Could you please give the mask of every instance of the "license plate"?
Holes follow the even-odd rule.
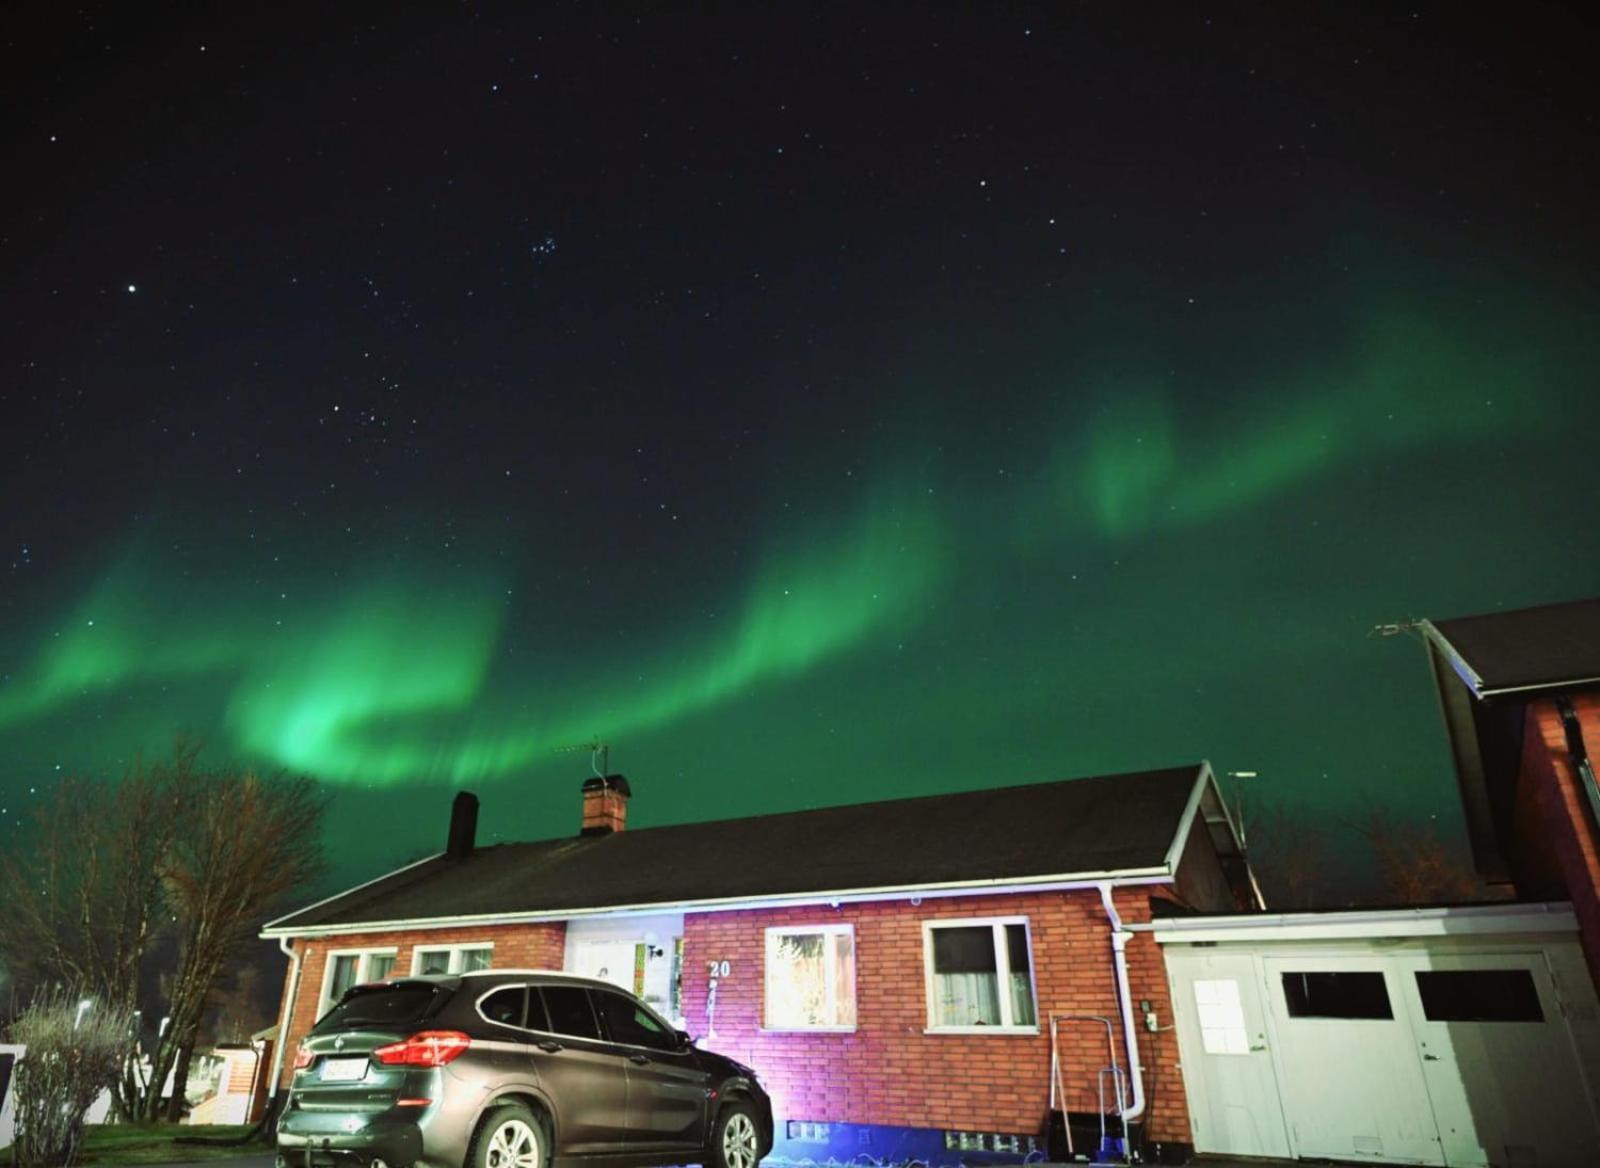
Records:
[[[320,1077],[321,1081],[353,1081],[362,1079],[365,1075],[368,1065],[368,1059],[364,1057],[358,1058],[326,1058],[321,1066]]]

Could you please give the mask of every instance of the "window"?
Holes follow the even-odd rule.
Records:
[[[510,986],[498,989],[487,995],[478,1005],[479,1012],[488,1021],[514,1027],[523,1026],[525,987],[519,986]]]
[[[441,1006],[449,995],[437,987],[424,983],[411,982],[388,985],[366,985],[342,1000],[317,1023],[312,1033],[319,1034],[361,1027],[375,1027],[408,1026],[424,1019]]]
[[[856,1025],[853,927],[849,925],[826,925],[791,928],[769,928],[766,932],[765,955],[765,1027],[776,1030],[851,1030]]]
[[[596,1018],[590,1003],[588,991],[579,986],[546,985],[541,990],[548,1013],[550,1032],[579,1038],[598,1039],[600,1034]]]
[[[670,1052],[678,1047],[676,1034],[639,1003],[621,994],[602,991],[594,991],[595,1003],[603,1019],[607,1035],[612,1042]]]
[[[329,952],[324,984],[318,1011],[319,1016],[339,1000],[352,986],[380,981],[389,976],[395,963],[396,952],[393,948],[382,950],[336,951]]]
[[[1024,917],[986,920],[924,923],[925,959],[930,1030],[964,1031],[1001,1029],[1037,1030],[1027,921]]]
[[[1393,1016],[1383,974],[1379,972],[1307,972],[1283,972],[1282,983],[1288,1015],[1293,1018],[1392,1020]]]
[[[1426,1019],[1437,1022],[1544,1022],[1544,1017],[1532,975],[1525,969],[1504,970],[1419,971],[1415,975]]]
[[[1195,980],[1193,988],[1204,1051],[1209,1054],[1244,1055],[1249,1054],[1249,1041],[1237,981],[1231,979]]]
[[[553,1032],[544,1000],[538,988],[529,986],[528,990],[524,1028],[530,1030],[544,1032]]]
[[[413,973],[418,975],[439,974],[462,974],[490,968],[493,945],[484,943],[454,946],[420,947],[413,952]]]

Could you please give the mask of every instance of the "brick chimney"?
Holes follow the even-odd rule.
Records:
[[[582,836],[600,835],[623,831],[626,825],[627,807],[631,792],[628,782],[623,775],[608,775],[604,777],[592,777],[584,781],[582,789],[583,795]]]

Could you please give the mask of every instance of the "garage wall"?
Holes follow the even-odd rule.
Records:
[[[1501,925],[1485,925],[1496,909],[1427,910],[1435,916],[1422,924],[1407,910],[1365,923],[1360,936],[1335,913],[1288,917],[1278,940],[1270,923],[1255,926],[1249,939],[1228,940],[1227,933],[1250,923],[1220,919],[1208,934],[1205,921],[1184,922],[1195,941],[1183,941],[1181,927],[1163,933],[1199,1150],[1232,1155],[1292,1155],[1462,1165],[1515,1162],[1581,1166],[1600,1161],[1600,1012],[1572,915],[1565,906],[1511,905]],[[1526,968],[1543,989],[1543,1020],[1446,1022],[1413,995],[1430,970]],[[1385,970],[1393,1014],[1370,1021],[1329,1021],[1320,1009],[1292,1018],[1283,977],[1299,970],[1358,971]],[[1242,977],[1249,1034],[1237,1050],[1224,1050],[1220,1029],[1211,1050],[1205,1041],[1206,1008],[1197,979]],[[1271,1147],[1274,1125],[1243,1122],[1281,1114],[1275,1131],[1286,1146]],[[1305,936],[1317,926],[1347,935]],[[1427,935],[1405,935],[1424,926]]]

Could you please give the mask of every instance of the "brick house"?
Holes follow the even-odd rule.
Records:
[[[780,1156],[1019,1160],[1037,1146],[1056,1085],[1079,1138],[1105,1118],[1115,1133],[1124,1121],[1150,1157],[1181,1158],[1189,1149],[1189,1125],[1162,955],[1150,935],[1130,928],[1175,911],[1229,912],[1261,907],[1210,768],[1197,766],[649,829],[625,830],[630,787],[620,775],[585,781],[581,830],[566,838],[476,847],[477,799],[458,794],[444,852],[271,922],[263,931],[292,957],[282,1004],[281,1050],[292,1050],[322,1011],[350,984],[408,974],[492,967],[562,969],[604,978],[639,994],[708,1047],[755,1066],[773,1097]]]
[[[1600,789],[1596,784],[1594,759],[1600,755],[1600,598],[1461,618],[1421,622],[1453,757],[1475,865],[1486,881],[1511,885],[1518,900],[1571,901],[1590,973],[1600,986]]]

